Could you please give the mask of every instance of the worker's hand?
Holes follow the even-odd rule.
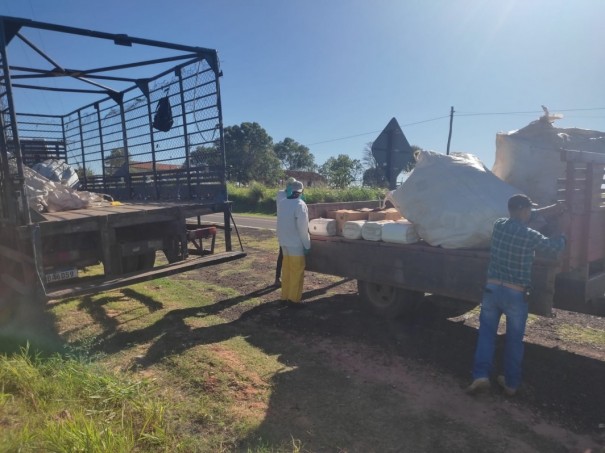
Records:
[[[563,214],[567,212],[567,207],[565,202],[561,201],[560,201],[555,204],[556,208],[556,213],[559,215]]]
[[[306,247],[304,250],[304,254],[305,256],[309,254],[311,250],[310,248],[307,249]]]
[[[553,220],[553,235],[564,234],[569,234],[569,231],[571,223],[571,218],[570,213],[566,211],[561,213],[557,218]]]

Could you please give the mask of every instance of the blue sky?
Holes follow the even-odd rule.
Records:
[[[397,118],[410,143],[439,152],[446,152],[450,106],[455,109],[451,150],[475,153],[490,168],[494,161],[496,132],[518,129],[540,116],[541,104],[566,116],[557,126],[605,130],[605,61],[603,57],[605,0],[417,0],[171,0],[106,0],[98,3],[86,0],[0,0],[0,14],[90,29],[218,49],[224,76],[221,80],[225,126],[253,120],[265,128],[276,143],[288,136],[309,147],[319,164],[341,153],[360,159],[366,143],[373,140],[392,117]],[[70,61],[90,61],[87,67],[114,61],[117,46],[68,48],[60,43],[44,42],[42,47],[66,67]],[[48,108],[68,109],[71,104],[28,98],[24,101]],[[8,59],[27,59],[18,48]],[[145,55],[146,49],[132,48],[133,55]],[[89,103],[95,99],[78,100],[74,107]]]

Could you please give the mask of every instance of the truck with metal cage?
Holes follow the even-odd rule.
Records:
[[[243,249],[233,250],[231,206],[227,194],[219,61],[216,50],[2,16],[0,20],[0,304],[92,293],[158,277],[239,259],[245,256]],[[28,199],[26,168],[46,159],[60,159],[78,170],[81,190],[103,195],[104,201],[81,209],[52,212],[37,210]],[[166,130],[154,127],[159,102],[168,103],[171,122]],[[203,221],[205,214],[224,213],[224,227]],[[70,49],[84,45],[83,61],[74,61]],[[59,57],[50,56],[52,48],[57,49]]]

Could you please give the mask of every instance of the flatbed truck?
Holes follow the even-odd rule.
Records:
[[[0,312],[49,299],[93,293],[193,269],[227,262],[246,257],[242,247],[233,249],[231,205],[227,193],[219,60],[216,50],[40,22],[19,18],[0,16],[0,300]],[[54,212],[38,211],[27,194],[26,167],[47,159],[61,159],[78,170],[81,190],[101,194],[108,201],[93,203],[83,209]],[[78,67],[65,68],[58,58],[49,56],[30,37],[51,36],[65,40],[63,59],[71,62],[70,46],[99,42],[120,53],[114,65],[97,67],[98,57],[90,51]],[[79,95],[83,100],[81,106],[63,113],[40,113],[40,106],[53,107],[44,94],[54,95],[64,96],[60,106]],[[168,131],[153,127],[160,100],[168,98],[172,123]],[[23,67],[15,61],[24,48],[38,54],[44,63],[36,67]],[[204,221],[205,214],[223,213],[224,227]],[[154,51],[159,56],[142,60],[132,48]],[[37,93],[36,112],[28,111],[32,104],[19,108],[18,101],[32,99]],[[98,265],[97,272],[82,272]]]
[[[360,298],[379,313],[392,316],[409,311],[428,293],[480,304],[484,288],[490,249],[448,249],[432,246],[422,241],[414,244],[397,244],[312,235],[311,240],[311,252],[307,257],[306,270],[356,279]],[[570,216],[566,249],[558,259],[536,257],[532,271],[532,286],[529,298],[529,312],[549,316],[557,308],[583,313],[603,314],[605,290],[605,155],[575,150],[552,150],[560,153],[565,166],[565,176],[559,179],[558,200],[564,203]],[[309,218],[328,218],[328,211],[343,209],[379,208],[379,201],[361,202],[309,204]]]

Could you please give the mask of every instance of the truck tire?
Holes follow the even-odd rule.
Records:
[[[358,280],[358,292],[361,300],[377,314],[387,317],[393,318],[405,314],[409,314],[413,312],[424,295],[422,292],[414,291],[387,285]]]
[[[138,255],[134,255],[122,257],[122,274],[124,274],[141,271],[147,270],[153,268],[155,261],[156,254],[155,251],[150,251],[143,254]]]

